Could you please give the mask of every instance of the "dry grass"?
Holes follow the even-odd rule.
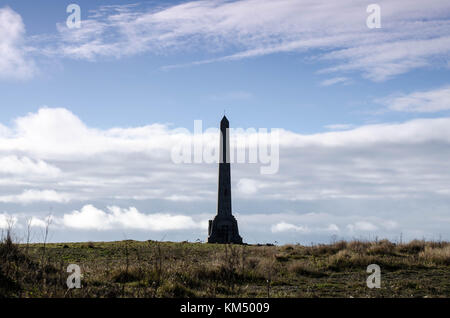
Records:
[[[319,271],[314,265],[307,261],[302,261],[297,260],[290,262],[288,266],[288,272],[293,273],[300,276],[317,278],[327,276],[327,274],[323,271]]]
[[[134,241],[85,243],[46,244],[45,251],[43,244],[17,245],[9,238],[0,243],[0,297],[350,297],[408,297],[415,296],[448,297],[450,293],[450,243],[415,241],[405,244],[395,244],[386,240],[374,242],[354,241],[312,246],[291,245],[281,246],[249,246],[215,245],[197,243],[145,242]],[[380,265],[382,270],[382,289],[369,290],[365,284],[367,276],[366,267],[373,263]],[[82,288],[68,291],[66,285],[68,264],[78,264],[83,272]]]
[[[438,265],[445,265],[450,266],[450,245],[448,245],[441,248],[442,247],[437,247],[425,246],[424,250],[419,253],[419,258],[422,260]]]

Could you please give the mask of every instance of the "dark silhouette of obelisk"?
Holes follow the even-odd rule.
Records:
[[[217,214],[214,219],[209,221],[208,238],[208,243],[227,243],[242,244],[242,239],[239,234],[237,221],[232,214],[231,193],[230,151],[229,135],[229,122],[225,115],[220,122],[220,154],[219,169],[218,192],[218,197]]]

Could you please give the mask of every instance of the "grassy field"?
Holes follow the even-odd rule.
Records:
[[[5,239],[0,245],[0,297],[450,297],[450,243],[415,241],[405,244],[394,244],[388,241],[370,242],[354,241],[312,246],[289,245],[283,246],[250,246],[214,245],[199,243],[178,243],[147,241],[143,242],[133,241],[17,245]],[[68,264],[79,264],[82,274],[82,288],[67,290],[66,282],[69,275],[66,271]],[[369,289],[365,283],[369,275],[366,271],[367,266],[374,263],[381,267],[381,289]]]

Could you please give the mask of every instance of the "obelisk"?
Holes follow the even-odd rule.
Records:
[[[231,193],[230,149],[229,132],[229,122],[225,115],[220,122],[220,146],[219,169],[217,214],[214,219],[209,221],[208,238],[208,243],[220,243],[225,244],[227,243],[242,244],[242,239],[239,234],[237,221],[232,214]]]

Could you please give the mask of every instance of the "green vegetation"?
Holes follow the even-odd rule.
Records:
[[[450,297],[450,242],[436,242],[414,241],[407,244],[395,244],[386,240],[375,242],[354,241],[312,246],[289,245],[283,246],[253,246],[214,245],[198,243],[146,242],[131,241],[16,245],[7,237],[0,245],[0,297],[268,297]],[[67,290],[66,282],[69,275],[66,271],[68,264],[79,264],[82,272],[82,289]],[[366,287],[367,266],[373,263],[380,265],[382,284],[380,289],[370,289]]]

